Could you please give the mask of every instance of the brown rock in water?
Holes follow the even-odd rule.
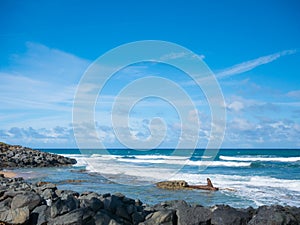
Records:
[[[186,181],[182,180],[176,180],[172,181],[164,181],[156,183],[156,186],[159,188],[173,190],[188,189],[188,183]]]
[[[207,180],[207,185],[189,185],[186,181],[182,180],[164,181],[156,183],[156,186],[159,188],[173,190],[180,190],[185,189],[189,190],[196,189],[205,190],[216,191],[220,189],[215,187],[214,187],[210,179],[208,177]]]

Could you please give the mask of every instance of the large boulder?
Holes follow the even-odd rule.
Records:
[[[67,213],[78,208],[80,204],[78,199],[71,195],[70,195],[64,200],[63,200],[60,198],[54,202],[51,206],[50,211],[52,219],[53,218]]]
[[[30,217],[30,219],[29,224],[42,225],[47,224],[51,217],[50,216],[50,207],[49,207],[46,205],[42,205],[37,207],[31,212]]]
[[[211,219],[211,211],[207,208],[200,206],[196,206],[194,207],[190,207],[180,208],[176,210],[176,214],[178,218],[178,225],[182,225],[199,224],[209,224],[209,223]]]
[[[29,219],[30,212],[28,207],[26,205],[25,207],[13,209],[6,210],[1,212],[0,210],[0,221],[2,221],[9,224],[25,224]]]
[[[46,224],[50,225],[73,225],[88,224],[91,222],[89,221],[94,221],[92,217],[92,214],[84,208],[78,208],[80,209],[73,210],[69,212],[68,213],[57,217],[51,220]]]
[[[251,213],[251,209],[247,210],[241,210],[233,208],[227,205],[218,205],[211,208],[212,212],[212,216],[211,223],[215,225],[246,225],[251,218],[252,217]]]
[[[142,225],[155,225],[159,224],[166,225],[171,225],[176,224],[176,220],[175,211],[173,210],[163,210],[159,211],[152,213],[147,216],[145,221],[139,224]]]
[[[19,194],[13,197],[11,204],[11,209],[15,209],[25,207],[23,206],[27,206],[31,212],[35,207],[39,205],[41,201],[41,197],[37,194],[33,192],[26,192],[23,194]]]
[[[292,212],[287,208],[281,206],[275,205],[271,206],[262,206],[258,208],[257,212],[249,222],[248,224],[251,225],[295,225],[300,223],[300,221],[297,221],[297,220]]]

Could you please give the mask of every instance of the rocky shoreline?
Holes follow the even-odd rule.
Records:
[[[82,224],[91,225],[155,225],[159,224],[168,225],[192,225],[196,224],[215,225],[272,225],[295,225],[300,224],[300,207],[295,207],[274,205],[270,206],[262,206],[256,209],[250,207],[246,209],[240,209],[231,207],[227,205],[218,205],[211,207],[204,207],[200,205],[190,205],[182,200],[170,201],[164,202],[151,206],[144,204],[139,200],[129,198],[120,193],[110,194],[101,194],[93,192],[88,192],[80,193],[69,190],[59,190],[55,184],[46,182],[29,183],[22,178],[8,178],[0,173],[0,224],[49,225],[78,225]],[[5,144],[0,142],[0,169],[32,167],[46,167],[65,166],[75,164],[77,160],[53,154],[46,153],[20,146],[14,146]],[[186,187],[185,183],[179,182],[179,186]],[[171,186],[167,182],[167,189]],[[172,182],[171,189],[175,188]]]
[[[252,208],[242,209],[233,208],[227,205],[219,205],[211,207],[204,207],[200,205],[190,205],[183,200],[163,202],[153,206],[149,206],[136,199],[130,199],[120,193],[112,194],[100,194],[92,192],[79,193],[69,190],[61,190],[57,189],[56,185],[48,182],[39,182],[32,184],[20,178],[6,178],[0,174],[0,223],[8,224],[59,225],[77,225],[81,224],[94,225],[155,225],[159,224],[170,225],[191,225],[196,224],[227,225],[264,225],[268,224],[277,225],[293,225],[300,224],[300,208],[294,207],[274,205],[272,206],[262,206],[257,209]]]
[[[15,168],[38,167],[51,167],[66,166],[76,164],[76,160],[66,157],[54,154],[48,153],[17,145],[10,145],[0,142],[0,169]]]

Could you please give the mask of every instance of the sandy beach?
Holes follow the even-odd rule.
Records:
[[[17,176],[17,174],[11,171],[0,171],[0,174],[3,174],[5,176],[3,177],[9,178],[13,178]]]

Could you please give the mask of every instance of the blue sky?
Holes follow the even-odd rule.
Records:
[[[90,64],[108,50],[129,42],[144,40],[162,40],[176,43],[189,49],[200,56],[216,76],[224,95],[227,115],[226,124],[226,132],[222,146],[228,148],[245,148],[249,147],[262,148],[300,148],[300,142],[300,14],[300,4],[298,0],[279,1],[131,1],[25,1],[5,0],[0,3],[0,141],[34,147],[76,147],[73,131],[72,116],[73,101],[79,81]],[[167,78],[179,84],[190,96],[196,104],[197,110],[188,114],[192,119],[196,117],[200,120],[199,142],[198,147],[206,147],[211,125],[211,116],[205,95],[194,86],[183,72],[169,66],[157,63],[139,63],[119,71],[105,88],[96,105],[96,125],[99,137],[107,147],[121,147],[110,124],[110,115],[115,96],[125,86],[136,79],[151,75]],[[131,113],[130,125],[133,136],[138,139],[146,139],[149,135],[148,125],[152,117],[160,117],[164,119],[168,129],[166,138],[160,147],[175,147],[179,136],[179,117],[171,105],[159,99],[149,98],[138,103]],[[181,58],[180,54],[171,56]]]

